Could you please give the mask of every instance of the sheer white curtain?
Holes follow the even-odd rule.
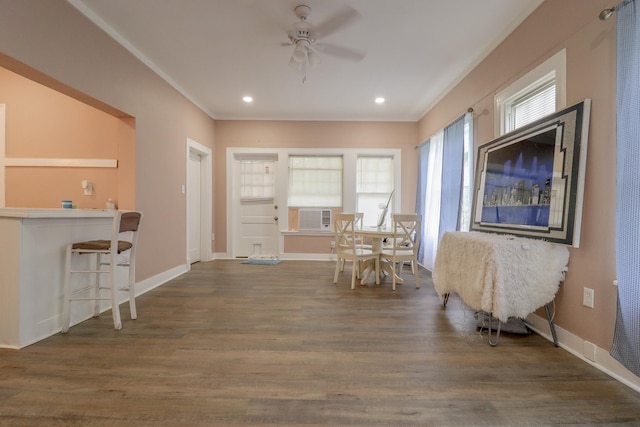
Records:
[[[461,223],[461,216],[470,213],[468,198],[463,190],[464,185],[470,186],[471,164],[470,147],[472,146],[471,129],[472,113],[467,113],[433,136],[419,147],[418,156],[419,168],[416,201],[416,212],[423,215],[422,238],[418,256],[419,262],[426,268],[432,271],[440,239],[445,232],[459,230]]]
[[[428,143],[429,147],[426,176],[425,203],[423,218],[424,223],[422,240],[423,250],[423,258],[420,263],[426,268],[432,271],[439,240],[441,196],[442,178],[442,162],[443,152],[444,132],[441,132],[431,137]]]

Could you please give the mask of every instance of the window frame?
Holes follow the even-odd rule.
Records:
[[[514,102],[535,94],[544,86],[555,79],[555,110],[558,111],[566,107],[566,50],[562,49],[551,57],[526,74],[497,93],[494,98],[495,117],[494,128],[494,133],[496,137],[507,133],[512,130],[509,125],[511,109],[510,108]]]
[[[274,201],[278,206],[279,227],[280,239],[287,234],[310,234],[297,231],[289,228],[289,221],[290,211],[287,201],[288,183],[289,179],[288,170],[289,155],[342,155],[344,160],[343,181],[343,203],[342,210],[346,212],[355,212],[356,176],[356,160],[358,155],[389,155],[394,157],[394,181],[395,191],[393,197],[393,203],[399,210],[402,205],[402,149],[398,148],[301,148],[289,147],[263,148],[253,147],[226,147],[226,176],[227,188],[234,188],[238,173],[237,160],[246,159],[271,159],[276,161],[277,167],[277,177],[276,192]],[[226,211],[227,219],[234,217],[239,195],[232,191],[226,191]],[[227,220],[227,237],[234,233],[232,227],[233,221]],[[231,246],[226,249],[231,253]],[[280,247],[285,243],[281,240]]]
[[[356,212],[357,174],[357,157],[362,156],[391,156],[393,160],[393,167],[394,191],[392,202],[398,213],[402,205],[402,163],[401,148],[382,148],[376,149],[358,148],[280,148],[271,150],[273,152],[277,152],[281,160],[280,165],[285,168],[281,175],[282,181],[280,187],[281,200],[288,201],[289,176],[288,172],[289,156],[298,155],[341,155],[343,159],[343,195],[342,212]],[[292,231],[288,229],[289,219],[289,210],[296,207],[290,207],[287,202],[280,210],[280,223],[287,228],[280,227],[280,231],[284,233]]]

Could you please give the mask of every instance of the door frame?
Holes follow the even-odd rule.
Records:
[[[213,168],[212,164],[213,158],[211,149],[189,138],[186,138],[185,179],[187,193],[193,185],[190,181],[188,170],[190,159],[190,154],[194,153],[200,156],[200,242],[199,242],[201,261],[205,262],[213,260],[213,252],[211,248],[213,239],[212,228],[213,197],[212,196],[212,176]],[[185,192],[185,212],[186,216],[185,225],[186,246],[185,251],[188,269],[191,265],[189,257],[190,248],[189,233],[190,217],[186,194]]]
[[[227,257],[234,258],[237,256],[233,236],[236,225],[236,221],[239,216],[238,210],[239,204],[238,195],[234,193],[236,174],[240,160],[245,160],[249,159],[254,160],[273,160],[277,162],[277,180],[275,186],[275,192],[274,203],[278,204],[279,196],[282,190],[283,180],[282,162],[280,150],[276,149],[244,148],[233,148],[227,147],[226,172],[226,195],[227,217],[226,226],[227,232],[226,251]],[[280,257],[280,251],[283,246],[282,237],[280,231],[280,224],[287,220],[286,210],[278,209],[278,215],[279,219],[276,225],[278,231],[275,236],[276,254]]]

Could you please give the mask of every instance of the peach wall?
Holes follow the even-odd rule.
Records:
[[[294,235],[286,235],[284,241],[283,253],[302,254],[317,254],[330,253],[330,242],[335,240],[335,235],[316,236]]]
[[[417,159],[415,153],[415,147],[417,139],[417,122],[325,122],[303,121],[299,122],[287,121],[233,121],[217,120],[216,125],[215,174],[215,202],[216,210],[215,233],[215,251],[225,253],[227,244],[226,225],[226,148],[231,147],[284,148],[378,148],[401,149],[402,165],[402,211],[415,211],[415,198],[417,178]],[[329,245],[323,245],[320,253],[326,252]],[[316,238],[310,237],[310,242]]]
[[[561,327],[605,349],[609,348],[612,341],[617,293],[612,281],[615,277],[615,131],[615,18],[605,23],[598,19],[598,12],[616,3],[609,0],[547,0],[475,69],[419,122],[420,139],[425,139],[469,107],[474,107],[475,140],[476,146],[494,139],[494,95],[564,47],[567,55],[567,105],[572,105],[586,98],[592,98],[592,107],[586,171],[581,242],[579,249],[571,249],[569,269],[566,280],[556,297],[556,323]],[[594,288],[596,306],[592,309],[582,306],[583,287]]]
[[[132,135],[121,132],[123,124],[121,120],[33,81],[0,67],[0,103],[6,104],[6,141],[5,154],[7,158],[90,159],[119,159],[119,146],[135,143]],[[60,207],[60,199],[71,199],[78,208],[104,208],[108,197],[118,201],[119,169],[113,168],[12,167],[6,167],[5,172],[6,206],[19,207]],[[85,196],[81,187],[82,179],[94,183],[93,195]],[[127,185],[133,194],[134,181],[129,180]],[[133,156],[134,152],[128,151],[126,155]]]
[[[135,118],[120,118],[117,138],[119,142],[118,149],[118,183],[116,204],[118,209],[135,209],[136,205],[135,195],[136,172],[135,174],[136,162],[136,147]]]
[[[412,209],[415,195],[416,168],[413,147],[471,107],[475,109],[475,141],[485,142],[493,138],[493,95],[562,48],[567,48],[568,84],[568,103],[574,103],[588,97],[593,98],[581,248],[571,250],[570,271],[557,299],[556,320],[561,327],[604,348],[610,346],[615,314],[615,289],[611,284],[615,271],[613,238],[615,207],[615,21],[600,22],[597,18],[599,11],[616,3],[609,0],[547,0],[491,54],[418,123],[286,122],[256,122],[214,121],[172,88],[66,2],[45,0],[16,1],[0,0],[0,64],[101,109],[134,117],[136,132],[135,161],[135,207],[145,212],[138,257],[138,281],[182,265],[186,260],[185,201],[180,189],[185,180],[185,141],[187,137],[214,149],[214,230],[216,234],[216,251],[224,252],[226,245],[226,177],[225,147],[369,147],[402,148],[403,167],[403,209]],[[596,306],[593,310],[581,307],[582,286],[595,288]],[[8,67],[6,57],[16,60]]]
[[[0,102],[7,103],[7,127],[6,136],[7,140],[6,153],[8,157],[74,158],[116,159],[118,150],[117,135],[119,124],[118,119],[99,110],[1,67],[0,68]]]
[[[140,237],[136,272],[138,281],[166,272],[186,264],[186,218],[185,197],[180,190],[186,179],[186,138],[213,149],[215,124],[211,118],[169,85],[65,1],[31,0],[27,2],[0,0],[0,65],[114,115],[133,117],[119,131],[129,134],[135,122],[135,171],[127,172],[135,178],[134,200],[135,208],[143,211],[144,217]],[[133,150],[130,146],[121,149]]]

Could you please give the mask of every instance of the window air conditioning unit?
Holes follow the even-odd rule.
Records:
[[[331,209],[300,209],[298,213],[298,222],[300,231],[331,231]]]

